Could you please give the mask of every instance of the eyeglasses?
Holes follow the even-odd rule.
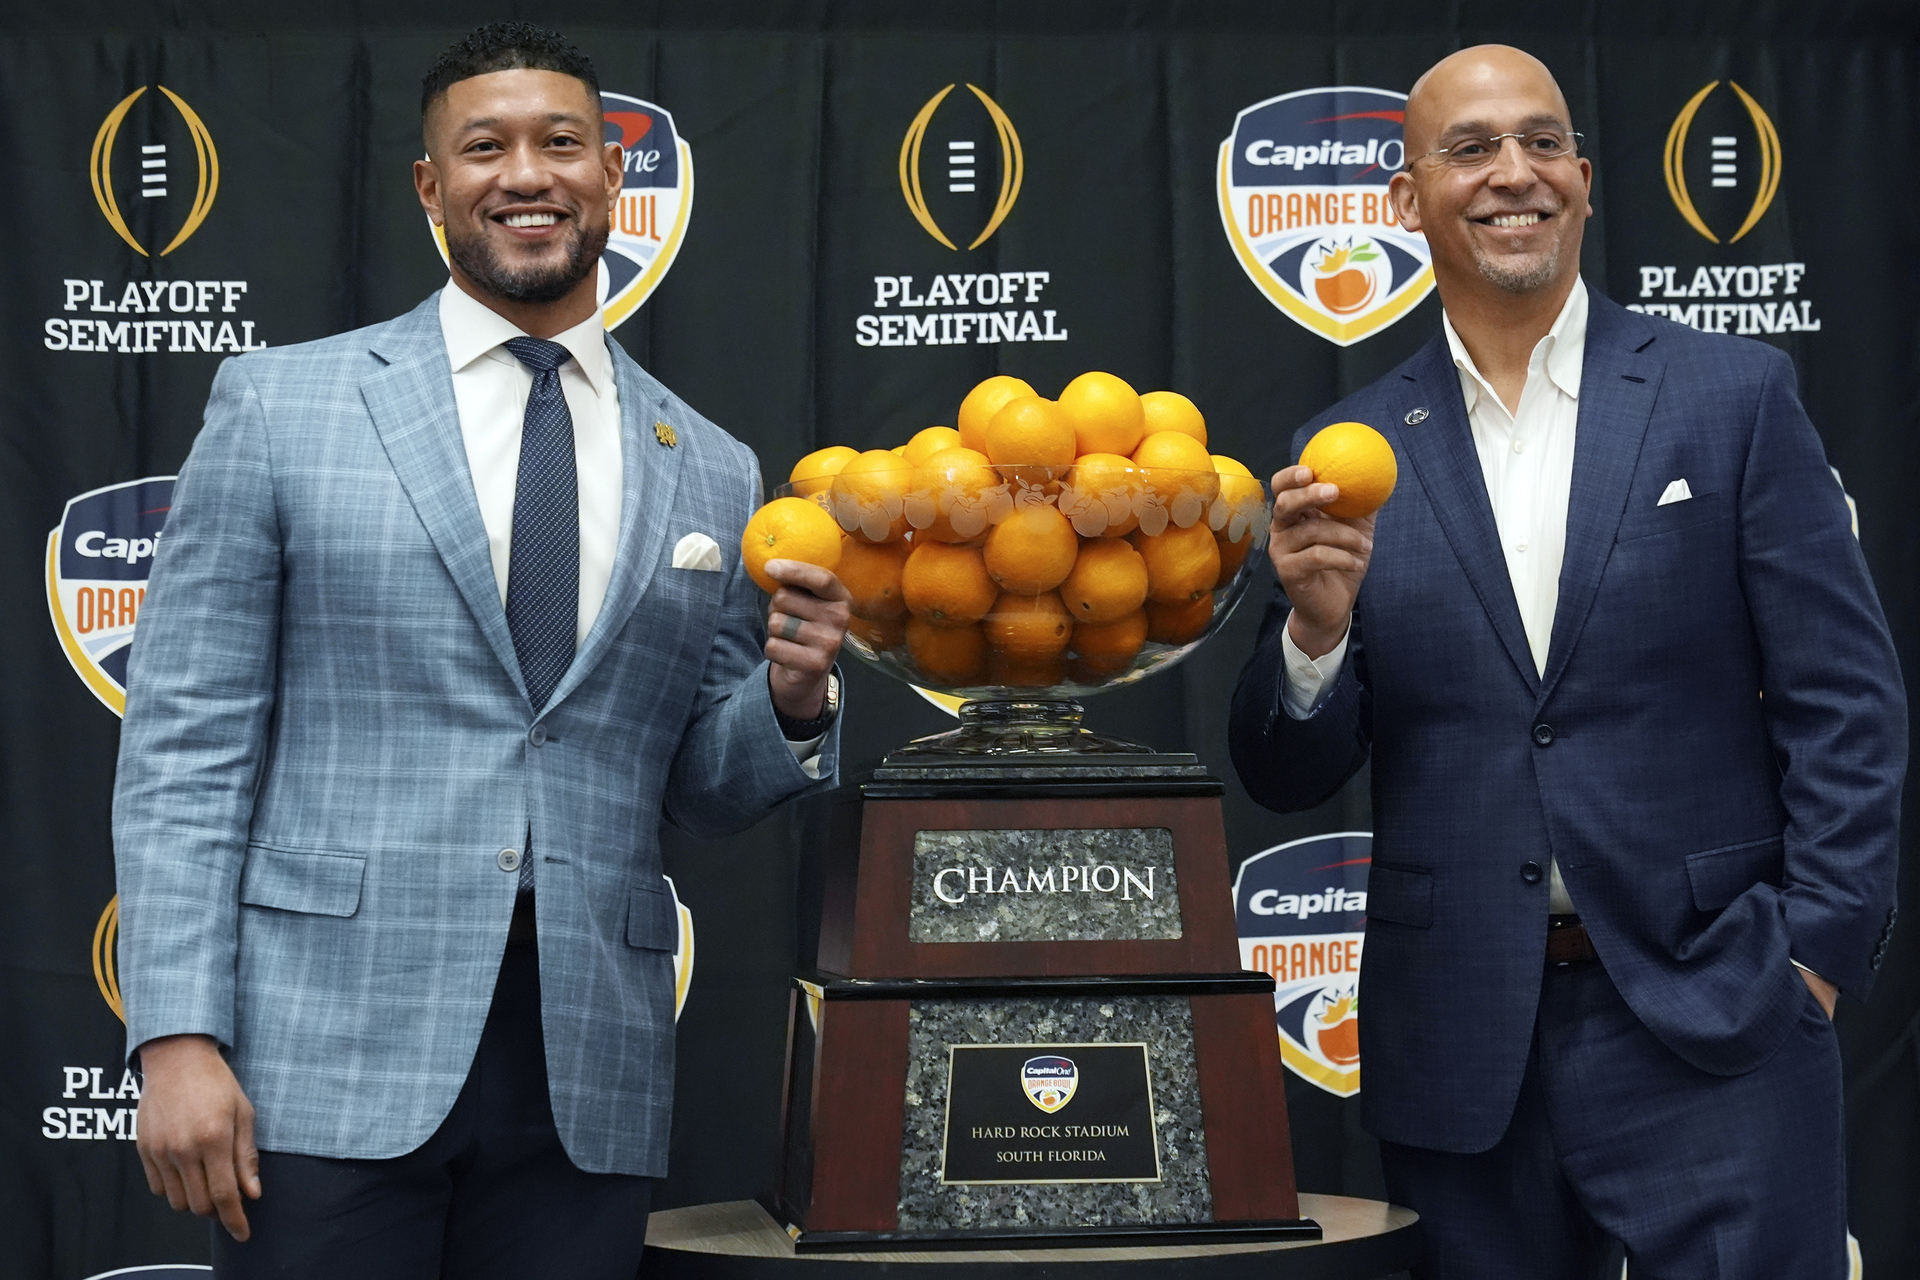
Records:
[[[1579,132],[1566,133],[1552,128],[1521,133],[1509,133],[1461,138],[1449,147],[1427,153],[1415,159],[1443,157],[1446,164],[1458,169],[1474,169],[1488,164],[1500,153],[1502,140],[1509,138],[1518,140],[1521,152],[1531,161],[1552,161],[1575,154],[1585,137]]]

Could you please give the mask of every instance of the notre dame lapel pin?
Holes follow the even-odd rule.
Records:
[[[654,428],[656,439],[662,445],[669,448],[676,447],[678,442],[677,433],[673,427],[666,423],[657,421]]]

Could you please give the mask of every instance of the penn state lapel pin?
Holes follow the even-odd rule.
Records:
[[[1404,422],[1408,425],[1417,425],[1428,418],[1428,410],[1424,407],[1416,407],[1407,413],[1404,418]]]
[[[657,421],[654,428],[655,435],[659,444],[669,448],[676,447],[678,442],[677,433],[673,427],[666,423]]]

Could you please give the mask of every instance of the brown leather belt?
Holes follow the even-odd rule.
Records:
[[[1545,953],[1545,965],[1550,968],[1562,968],[1597,961],[1598,956],[1588,931],[1576,915],[1556,915],[1550,916]]]

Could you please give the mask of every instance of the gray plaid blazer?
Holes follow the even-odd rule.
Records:
[[[543,1017],[553,1112],[568,1154],[585,1171],[664,1174],[672,1093],[674,912],[660,874],[659,823],[712,839],[742,829],[787,799],[834,781],[837,737],[822,744],[822,781],[802,771],[780,734],[767,691],[760,593],[740,566],[738,534],[761,497],[754,455],[687,407],[610,342],[622,412],[624,487],[616,565],[602,611],[537,725],[518,670],[467,465],[435,300],[369,329],[226,361],[177,487],[133,649],[113,812],[120,915],[119,961],[130,1051],[155,1036],[203,1032],[220,1042],[256,1108],[262,1148],[341,1158],[391,1158],[419,1146],[447,1116],[474,1056],[504,945],[518,878],[500,855],[530,846],[537,863]],[[695,530],[712,535],[727,558],[722,572],[673,569],[674,544]],[[656,422],[672,426],[677,445],[656,438]]]

